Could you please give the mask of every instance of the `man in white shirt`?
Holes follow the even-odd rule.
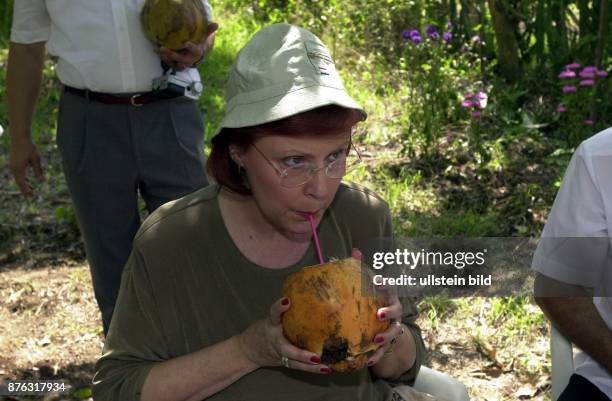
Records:
[[[536,301],[545,314],[566,337],[582,350],[575,358],[575,373],[558,400],[563,401],[577,400],[608,401],[612,400],[612,258],[611,249],[612,217],[612,127],[583,142],[573,155],[554,203],[532,262],[532,268],[537,271],[535,287]]]
[[[33,196],[33,189],[26,173],[30,167],[39,180],[43,177],[42,164],[36,147],[31,138],[31,124],[41,83],[45,49],[57,58],[56,72],[63,86],[58,121],[57,142],[62,158],[65,174],[85,244],[96,296],[102,315],[104,333],[108,330],[124,264],[130,252],[132,239],[140,224],[137,199],[140,192],[150,212],[162,204],[207,185],[203,149],[203,121],[196,102],[186,97],[168,98],[152,91],[152,80],[163,75],[162,61],[178,70],[177,77],[192,83],[201,81],[195,65],[212,49],[217,23],[210,23],[202,43],[186,43],[184,52],[157,49],[145,37],[140,24],[140,11],[145,0],[102,0],[75,2],[68,0],[15,0],[9,55],[7,85],[11,142],[10,165],[18,187],[25,197]],[[207,0],[203,0],[210,22],[212,11]]]

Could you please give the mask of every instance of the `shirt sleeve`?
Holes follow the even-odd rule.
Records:
[[[50,38],[51,22],[44,0],[19,0],[14,2],[13,16],[10,40],[15,43],[29,44],[39,42],[45,42]]]
[[[544,275],[571,284],[595,287],[599,284],[609,256],[609,241],[605,208],[602,196],[597,180],[597,172],[583,145],[577,149],[571,160],[555,200],[532,261],[532,268]]]
[[[117,400],[132,401],[139,401],[144,382],[154,363],[170,359],[165,350],[169,349],[162,334],[162,327],[157,311],[157,302],[153,294],[144,259],[135,246],[123,272],[119,295],[102,356],[97,362],[93,382],[93,393],[95,401],[113,401]]]

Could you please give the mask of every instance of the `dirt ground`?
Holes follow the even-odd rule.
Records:
[[[91,287],[89,272],[84,262],[66,258],[19,264],[6,264],[0,267],[0,379],[66,379],[73,389],[63,396],[45,398],[67,400],[90,399],[90,386],[96,358],[100,356],[103,344],[100,319]],[[431,355],[429,366],[448,373],[465,383],[473,400],[484,401],[511,400],[546,400],[551,378],[547,372],[547,332],[513,336],[512,344],[499,337],[508,335],[499,333],[480,318],[478,309],[467,316],[465,310],[450,311],[442,319],[430,320],[425,309],[420,320]],[[486,301],[478,306],[482,317],[482,309],[487,307]],[[11,401],[36,398],[4,398]],[[480,332],[479,339],[475,339],[474,331]],[[525,362],[532,363],[531,369]]]

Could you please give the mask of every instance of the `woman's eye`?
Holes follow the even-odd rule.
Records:
[[[291,156],[284,159],[283,158],[283,163],[286,167],[291,168],[302,168],[306,164],[304,158],[300,156]]]
[[[333,153],[328,157],[328,161],[331,162],[341,159],[345,156],[345,150],[343,149],[341,150],[339,150]]]

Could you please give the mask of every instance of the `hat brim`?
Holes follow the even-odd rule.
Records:
[[[319,84],[304,87],[276,96],[254,101],[248,101],[240,102],[240,99],[234,99],[232,107],[226,111],[225,117],[213,137],[219,134],[223,128],[239,128],[259,125],[275,121],[328,105],[336,105],[361,111],[364,121],[368,116],[363,109],[345,90]]]

